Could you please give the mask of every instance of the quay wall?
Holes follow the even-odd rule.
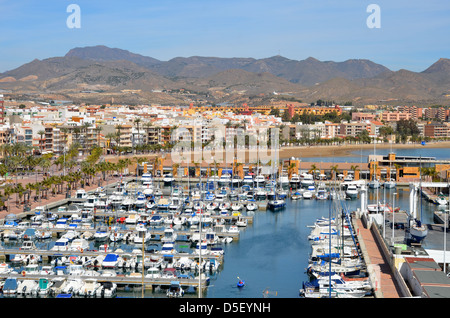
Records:
[[[393,282],[398,288],[399,297],[412,297],[411,293],[405,281],[395,265],[395,257],[391,254],[382,237],[377,224],[368,220],[365,213],[362,213],[359,217],[361,222],[360,223],[363,227],[369,230],[373,239],[376,244],[383,259],[384,264],[388,266],[391,273]],[[366,243],[361,233],[357,222],[353,221],[363,257],[367,265],[369,277],[374,287],[375,298],[387,298],[383,291],[382,280],[380,275],[383,264],[376,264],[375,259],[371,260],[370,254],[365,243]]]

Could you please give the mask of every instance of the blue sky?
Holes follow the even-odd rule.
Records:
[[[65,55],[71,48],[96,45],[103,45],[119,48],[165,61],[175,57],[203,56],[267,58],[278,54],[291,59],[302,60],[311,56],[320,60],[342,61],[353,58],[369,59],[393,70],[404,69],[421,72],[441,57],[450,58],[450,1],[444,0],[389,0],[294,0],[229,0],[225,1],[207,0],[135,0],[131,1],[73,0],[0,0],[0,72],[13,69],[36,58],[41,59]],[[366,12],[367,6],[373,3],[379,5],[381,12],[381,29],[371,29],[367,27],[366,20],[370,14]],[[65,11],[70,4],[78,4],[81,10],[81,29],[69,29],[65,22],[70,14]]]

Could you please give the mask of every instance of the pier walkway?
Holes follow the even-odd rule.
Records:
[[[401,298],[401,293],[388,262],[383,256],[381,249],[376,240],[371,230],[363,225],[361,219],[357,217],[356,221],[359,240],[363,239],[364,248],[363,255],[368,266],[372,265],[375,270],[377,278],[377,283],[375,287],[375,298]]]

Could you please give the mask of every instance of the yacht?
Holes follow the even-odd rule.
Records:
[[[345,192],[347,197],[351,199],[353,199],[357,198],[358,194],[358,190],[356,185],[351,184],[349,185],[348,185],[346,190]]]
[[[163,178],[164,186],[172,186],[174,181],[175,181],[175,178],[174,178],[172,173],[167,173]]]
[[[265,177],[262,175],[257,175],[254,180],[254,181],[256,185],[256,187],[264,185],[265,181]]]
[[[290,186],[292,189],[296,189],[300,187],[300,176],[299,178],[298,174],[292,174],[290,181],[289,179]]]
[[[282,173],[280,176],[278,181],[279,185],[280,188],[284,188],[285,189],[289,187],[290,183],[290,181],[287,174],[286,173]]]
[[[229,187],[231,184],[231,175],[227,173],[223,173],[219,179],[218,183],[219,187]]]
[[[268,203],[267,208],[273,211],[281,210],[281,209],[285,208],[286,204],[285,200],[277,199],[273,200],[270,200]]]
[[[300,183],[302,187],[307,187],[314,184],[314,182],[313,175],[308,173],[303,173],[302,176]]]
[[[152,180],[152,175],[149,173],[143,173],[140,179],[140,180],[142,183],[143,185],[146,182],[150,182],[151,184]]]
[[[243,180],[242,183],[244,185],[250,186],[252,188],[254,183],[253,176],[251,175],[246,175]]]
[[[242,179],[239,175],[235,174],[236,175],[233,175],[231,182],[232,183],[232,187],[235,188],[240,187],[242,183],[243,180]]]

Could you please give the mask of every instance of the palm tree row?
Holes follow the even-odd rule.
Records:
[[[80,186],[94,184],[96,177],[99,184],[106,180],[113,174],[122,174],[125,168],[129,167],[133,163],[141,163],[150,159],[139,157],[120,159],[116,163],[104,161],[99,161],[102,154],[102,149],[98,146],[91,148],[88,156],[81,162],[76,161],[80,145],[76,143],[71,145],[67,153],[54,159],[52,154],[47,154],[39,156],[32,155],[33,148],[22,143],[16,144],[7,144],[0,146],[0,153],[4,154],[0,162],[0,176],[7,177],[8,181],[0,190],[0,206],[5,206],[5,202],[12,196],[17,196],[16,205],[29,205],[33,199],[37,201],[48,196],[48,194],[54,195],[73,190]],[[29,183],[24,186],[18,179],[19,174],[31,175],[32,173],[36,173],[36,182]],[[49,173],[51,167],[59,171],[59,175]],[[38,181],[37,173],[42,173],[43,179]],[[157,156],[154,160],[155,165],[158,164],[160,159]]]

